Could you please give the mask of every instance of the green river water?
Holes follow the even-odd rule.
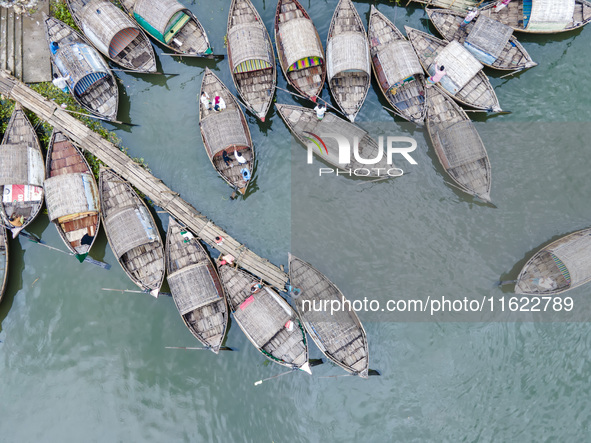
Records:
[[[6,442],[52,441],[246,441],[250,442],[389,441],[504,441],[588,441],[591,430],[591,309],[589,284],[568,293],[575,307],[566,315],[499,312],[478,314],[461,312],[432,316],[407,312],[359,313],[368,335],[371,367],[381,371],[382,377],[326,377],[346,374],[329,363],[313,368],[313,376],[298,372],[254,386],[254,381],[283,372],[283,368],[268,362],[251,345],[235,323],[230,326],[226,344],[238,350],[215,355],[209,352],[169,350],[164,346],[200,346],[184,326],[171,298],[104,291],[100,288],[136,289],[117,263],[102,232],[90,255],[113,265],[109,272],[20,239],[11,242],[9,286],[0,307],[0,440]],[[133,128],[112,127],[133,156],[144,158],[157,177],[233,236],[277,265],[286,265],[288,250],[312,263],[334,281],[349,299],[380,301],[445,297],[450,300],[512,297],[512,285],[497,287],[497,281],[515,279],[525,261],[550,240],[591,225],[589,166],[591,63],[590,27],[557,36],[519,36],[538,67],[501,80],[502,73],[488,71],[506,115],[488,116],[474,114],[492,165],[492,199],[496,207],[486,205],[451,187],[423,130],[389,116],[375,82],[356,121],[377,132],[416,138],[415,166],[395,158],[407,174],[399,179],[377,182],[341,177],[318,177],[318,163],[307,165],[305,148],[295,142],[275,110],[263,125],[247,114],[257,153],[256,177],[245,199],[229,200],[231,189],[216,175],[206,155],[199,132],[196,97],[205,66],[210,67],[234,93],[227,61],[175,60],[156,47],[161,72],[181,74],[171,78],[121,74],[119,118],[141,125]],[[216,53],[223,53],[229,1],[196,1],[188,5],[205,26]],[[422,8],[382,2],[377,7],[402,29],[404,25],[432,31]],[[324,42],[337,0],[303,1]],[[53,246],[64,247],[44,214],[29,228]],[[271,33],[276,5],[274,1],[253,1]],[[370,2],[357,1],[356,7],[367,24]],[[298,103],[288,93],[277,91],[277,103]],[[321,352],[311,343],[310,358],[321,358]],[[286,89],[286,81],[279,70],[278,85]],[[169,216],[158,214],[165,230]],[[330,99],[326,85],[322,97]]]

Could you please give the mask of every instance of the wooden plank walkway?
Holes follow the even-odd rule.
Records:
[[[110,167],[148,197],[158,206],[165,210],[188,227],[195,234],[212,247],[224,254],[232,254],[241,267],[278,289],[283,290],[288,279],[287,274],[264,258],[260,257],[226,233],[165,185],[161,180],[154,176],[137,164],[114,145],[86,127],[83,123],[63,110],[52,101],[48,100],[25,85],[6,71],[0,71],[0,93],[9,98],[14,100],[69,136],[75,143],[95,156]],[[217,245],[214,239],[218,236],[224,237],[223,245]]]

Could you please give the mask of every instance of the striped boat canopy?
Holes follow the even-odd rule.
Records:
[[[555,246],[546,249],[551,253],[556,264],[567,281],[570,279],[571,286],[576,286],[589,280],[591,273],[591,235],[586,231],[582,231],[579,238],[567,242],[561,243]]]
[[[405,79],[417,74],[423,74],[423,69],[410,42],[403,40],[393,40],[390,44],[378,53],[378,57],[384,74],[389,85],[391,87]]]
[[[242,123],[241,111],[235,108],[233,109],[228,108],[218,113],[213,113],[201,119],[200,125],[203,132],[203,136],[206,141],[206,146],[212,157],[223,150],[234,146],[238,147],[243,146],[249,147],[251,146]]]
[[[208,304],[221,299],[210,271],[210,264],[207,262],[202,262],[184,267],[168,275],[167,279],[172,293],[175,294],[174,300],[181,315],[186,314]]]
[[[447,74],[441,81],[441,85],[452,94],[459,92],[477,73],[483,69],[483,65],[465,48],[458,41],[452,41],[436,55],[435,61],[438,67],[444,66]],[[435,75],[435,62],[429,66],[428,71],[430,75]]]
[[[68,77],[73,89],[77,96],[81,96],[85,91],[102,78],[108,77],[109,68],[95,49],[83,43],[74,43],[69,45],[60,47],[57,52],[54,60],[57,67],[63,77]]]
[[[53,221],[65,216],[81,213],[93,212],[98,213],[99,200],[97,187],[93,177],[87,173],[81,173],[77,174],[63,174],[48,178],[44,181],[45,199],[50,221]]]
[[[13,185],[29,185],[42,186],[44,179],[44,163],[40,150],[25,144],[13,144],[5,143],[0,146],[0,186]]]
[[[476,58],[489,64],[493,64],[501,53],[513,34],[513,28],[489,17],[481,14],[476,21],[473,28],[466,39],[464,45]]]
[[[134,14],[136,14],[140,16],[147,22],[159,33],[163,36],[166,34],[168,29],[174,26],[174,24],[168,25],[172,21],[177,22],[182,16],[174,17],[180,12],[188,8],[175,0],[137,0],[133,9]]]
[[[369,75],[371,75],[369,48],[366,36],[355,32],[349,32],[342,34],[336,35],[330,38],[327,47],[327,74],[330,81],[335,76],[343,72],[358,71],[364,72]]]
[[[531,3],[531,14],[526,29],[533,31],[559,31],[565,29],[573,20],[575,8],[575,0],[524,0],[524,4]]]
[[[108,53],[111,58],[115,57],[133,41],[138,35],[140,31],[127,15],[117,7],[108,1],[100,0],[92,0],[85,5],[80,14],[80,19],[83,31],[89,39],[102,53]]]
[[[298,61],[305,59],[315,58],[320,65],[325,56],[315,27],[310,19],[302,17],[290,20],[279,25],[279,31],[281,38],[286,65],[292,69]]]
[[[107,217],[105,217],[105,227],[110,237],[110,243],[114,253],[117,258],[121,258],[124,254],[137,247],[159,240],[156,226],[153,225],[151,217],[144,206],[132,207],[134,206],[127,206],[116,210]]]
[[[235,73],[249,72],[264,69],[271,68],[273,62],[271,54],[272,48],[269,47],[269,42],[266,30],[260,27],[256,27],[251,23],[243,23],[232,27],[228,33],[228,47],[231,52],[231,61],[234,74]]]

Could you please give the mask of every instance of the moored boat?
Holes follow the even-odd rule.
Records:
[[[112,121],[116,119],[119,99],[118,87],[115,78],[107,64],[102,57],[86,38],[64,23],[52,17],[45,16],[46,39],[50,49],[50,58],[60,77],[65,78],[68,85],[68,90],[74,99],[83,107],[93,114]]]
[[[72,16],[77,26],[100,52],[114,62],[127,69],[139,72],[156,72],[156,61],[153,49],[149,40],[142,30],[119,8],[107,0],[66,0]]]
[[[121,5],[146,33],[159,43],[179,54],[200,57],[213,58],[213,51],[210,45],[206,32],[197,18],[187,7],[175,0],[120,0]]]
[[[0,208],[3,224],[12,234],[15,239],[19,232],[30,224],[40,212],[44,199],[43,184],[45,172],[41,148],[35,131],[20,105],[16,102],[14,110],[0,145],[0,191],[3,197]]]
[[[299,93],[315,102],[323,87],[326,76],[325,54],[317,31],[307,12],[297,0],[278,0],[275,18],[275,40],[280,64],[283,72],[289,84],[293,86]]]
[[[223,179],[231,186],[244,195],[252,176],[254,163],[254,149],[248,125],[241,109],[237,101],[227,88],[215,74],[206,68],[202,81],[200,94],[204,99],[198,97],[199,105],[199,124],[204,145],[209,158],[213,166]]]
[[[406,33],[425,71],[431,76],[435,74],[436,67],[445,67],[446,74],[436,86],[440,88],[460,103],[475,108],[495,112],[501,111],[498,99],[488,78],[482,70],[483,66],[469,51],[456,41],[447,42],[424,32],[405,26]]]
[[[425,79],[422,67],[412,46],[394,24],[389,20],[372,5],[371,8],[368,29],[368,33],[373,70],[384,96],[399,116],[420,125],[424,123],[426,109],[425,104]]]
[[[582,27],[591,21],[591,2],[587,0],[513,0],[504,7],[498,7],[496,2],[481,8],[481,14],[489,16],[511,27],[516,31],[528,33],[550,34],[568,31]]]
[[[110,245],[116,258],[130,279],[143,290],[157,297],[164,278],[165,266],[164,247],[155,222],[146,205],[128,182],[109,169],[101,168],[99,183],[100,205],[103,224]]]
[[[281,296],[269,287],[264,285],[253,276],[238,268],[229,264],[221,265],[218,261],[218,271],[225,290],[229,306],[237,323],[249,340],[265,357],[274,362],[292,369],[300,369],[311,374],[308,358],[308,348],[303,327],[297,314]]]
[[[197,239],[171,216],[169,222],[166,240],[166,260],[167,280],[176,306],[183,321],[193,336],[214,353],[218,353],[226,333],[228,321],[228,313],[225,295],[217,272],[206,251]]]
[[[432,9],[427,8],[426,11],[433,24],[446,41],[458,41],[478,60],[483,64],[492,68],[502,70],[522,70],[538,65],[531,58],[525,49],[513,35],[513,29],[505,24],[481,14],[463,27],[461,26],[467,13],[450,10]]]
[[[9,262],[8,257],[9,257],[8,244],[7,230],[4,226],[0,226],[0,279],[1,283],[0,292],[0,302],[1,302],[6,289],[8,277]]]
[[[276,83],[276,68],[273,47],[265,25],[256,9],[250,0],[233,0],[230,7],[227,27],[228,59],[233,81],[238,92],[251,112],[264,122],[274,96]]]
[[[326,162],[344,171],[363,170],[363,174],[371,177],[386,176],[380,170],[388,171],[395,170],[396,174],[392,173],[392,177],[400,175],[400,171],[392,164],[388,164],[387,155],[382,155],[378,163],[366,164],[359,162],[353,152],[353,145],[355,138],[359,141],[358,150],[359,156],[363,159],[373,159],[379,156],[380,146],[365,130],[354,124],[331,113],[327,113],[322,120],[318,119],[314,110],[299,106],[283,104],[275,104],[278,112],[294,136],[305,146],[314,146],[313,152]],[[340,136],[349,143],[350,149],[348,155],[340,151],[340,144],[335,135]]]
[[[476,7],[482,4],[483,0],[411,0],[411,1],[424,4],[434,7],[446,9],[452,9],[461,11],[465,11],[472,7]]]
[[[367,379],[369,370],[369,353],[366,333],[356,313],[351,308],[347,309],[344,296],[338,288],[323,274],[308,263],[289,254],[289,277],[297,310],[308,333],[325,356],[334,363],[353,374]],[[313,309],[326,303],[330,306],[332,301],[338,301],[342,308],[335,312],[331,312],[324,309]]]
[[[438,159],[445,170],[460,189],[485,201],[490,203],[491,177],[491,165],[484,145],[473,124],[463,109],[445,94],[436,88],[428,88],[427,93],[427,106],[426,127]]]
[[[333,15],[328,33],[326,55],[327,74],[329,87],[338,105],[350,121],[354,121],[367,95],[370,86],[371,78],[369,49],[366,32],[360,16],[351,0],[340,0]]]
[[[61,132],[54,129],[49,144],[46,163],[46,175],[44,183],[45,197],[49,218],[56,227],[59,234],[67,247],[76,257],[80,262],[84,261],[96,238],[100,223],[99,200],[98,188],[91,169],[83,155],[67,136]]]
[[[526,263],[519,274],[515,288],[516,294],[535,295],[554,295],[562,293],[580,286],[591,281],[591,229],[584,229],[563,237],[542,248]]]

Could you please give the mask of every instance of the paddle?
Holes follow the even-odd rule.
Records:
[[[71,256],[76,256],[76,254],[56,248],[44,242],[39,238],[25,231],[21,231],[20,234],[32,242],[48,248]],[[96,265],[104,269],[108,270],[112,267],[110,264],[96,260],[88,256],[86,256],[83,261],[91,264]]]
[[[133,293],[148,294],[151,292],[147,291],[134,290],[124,289],[102,288],[101,288],[102,290],[107,291],[113,291],[127,293]],[[171,293],[165,292],[159,292],[158,296],[159,295],[161,295],[171,297],[172,295]]]
[[[510,114],[513,112],[511,111],[495,111],[488,109],[490,110],[465,110],[465,112],[481,112],[489,114],[494,114],[505,115]]]
[[[517,283],[518,280],[508,280],[506,281],[500,281],[498,284],[498,286],[502,286],[506,285],[513,284]]]
[[[146,71],[139,71],[131,70],[119,69],[115,69],[111,68],[112,71],[129,73],[134,74],[151,74],[156,75],[173,76],[177,76],[181,74],[165,73],[164,73],[156,71],[152,72]]]
[[[76,114],[91,118],[100,120],[116,124],[120,124],[130,126],[139,126],[138,124],[134,124],[126,122],[116,120],[112,120],[97,116],[92,114],[88,114],[75,111],[68,110],[61,108],[66,112],[67,112],[71,114]]]
[[[254,383],[255,387],[261,384],[266,381],[280,377],[287,374],[295,372],[298,369],[296,368],[291,369],[291,370],[278,374],[274,376],[259,380]],[[309,366],[312,367],[320,365],[324,363],[322,359],[312,359],[310,360],[309,361]]]
[[[165,347],[165,349],[171,349],[190,350],[210,350],[213,348],[209,347]],[[220,352],[221,351],[235,351],[235,350],[229,347],[219,347]]]
[[[161,55],[173,56],[184,57],[203,58],[219,60],[223,60],[225,57],[224,55],[208,54],[193,54],[171,53],[162,53]]]

